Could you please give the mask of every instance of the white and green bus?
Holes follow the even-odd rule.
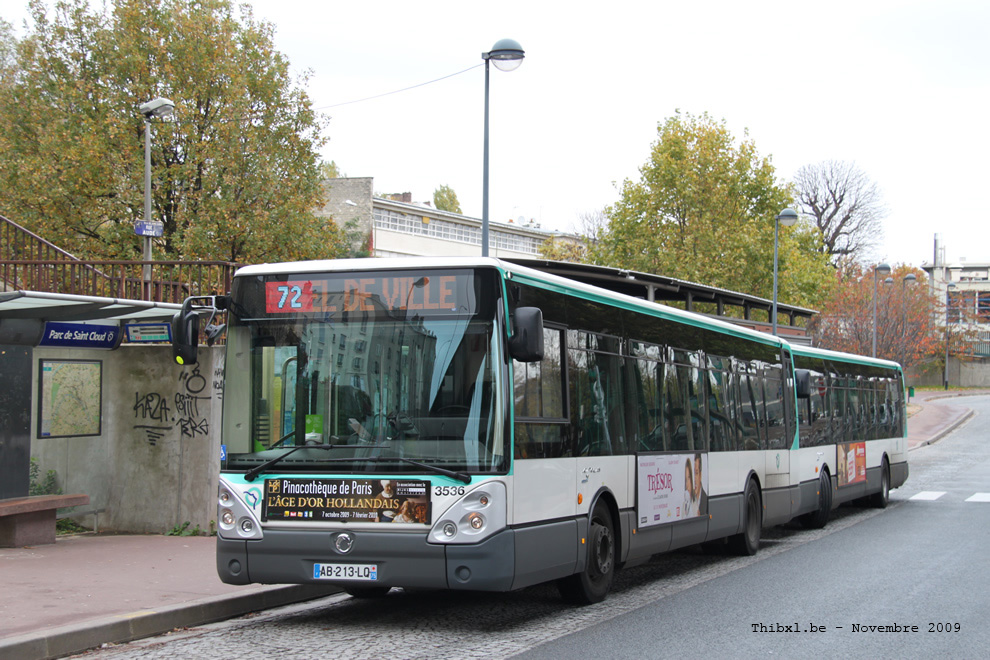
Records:
[[[393,587],[505,591],[554,580],[565,598],[582,604],[603,600],[618,568],[642,563],[655,554],[699,543],[725,544],[744,555],[757,552],[762,528],[797,519],[823,526],[834,506],[856,498],[885,506],[889,492],[907,479],[903,378],[898,364],[790,345],[779,338],[498,259],[413,258],[327,261],[251,266],[237,271],[229,297],[187,300],[173,324],[176,360],[194,363],[200,314],[222,308],[227,312],[217,563],[225,583],[327,583],[359,596],[380,596]]]

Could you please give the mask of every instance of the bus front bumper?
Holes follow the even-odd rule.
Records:
[[[327,584],[346,588],[389,587],[507,591],[513,586],[515,539],[512,529],[506,529],[477,544],[465,545],[443,545],[426,543],[426,533],[405,533],[375,530],[348,529],[328,532],[266,530],[261,540],[231,540],[217,537],[217,568],[220,579],[228,584]],[[316,579],[313,566],[320,565],[372,565],[376,567],[376,580]],[[348,553],[341,553],[334,545],[335,536],[345,530],[354,540]]]

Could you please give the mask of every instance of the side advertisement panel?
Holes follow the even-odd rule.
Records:
[[[707,499],[708,485],[708,453],[688,454],[641,454],[637,456],[637,518],[639,528],[694,518],[708,513]]]

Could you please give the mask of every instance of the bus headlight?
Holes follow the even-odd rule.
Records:
[[[255,540],[263,538],[262,529],[254,512],[243,499],[236,488],[221,478],[218,493],[218,534],[221,538],[233,540]]]
[[[477,543],[504,529],[507,523],[507,497],[505,484],[499,481],[489,481],[483,483],[465,495],[440,516],[439,520],[432,528],[429,534],[429,542],[444,544],[466,544]]]

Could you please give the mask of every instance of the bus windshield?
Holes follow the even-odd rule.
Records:
[[[409,460],[460,472],[504,472],[506,455],[501,434],[495,434],[496,351],[494,273],[462,271],[417,272],[411,275],[402,272],[340,275],[323,273],[258,279],[233,288],[225,381],[245,390],[244,397],[225,396],[224,441],[227,447],[226,469],[248,469],[286,453],[275,469],[283,471],[411,472]],[[238,410],[234,400],[249,401],[250,411]],[[244,412],[250,414],[251,426],[243,424]]]

